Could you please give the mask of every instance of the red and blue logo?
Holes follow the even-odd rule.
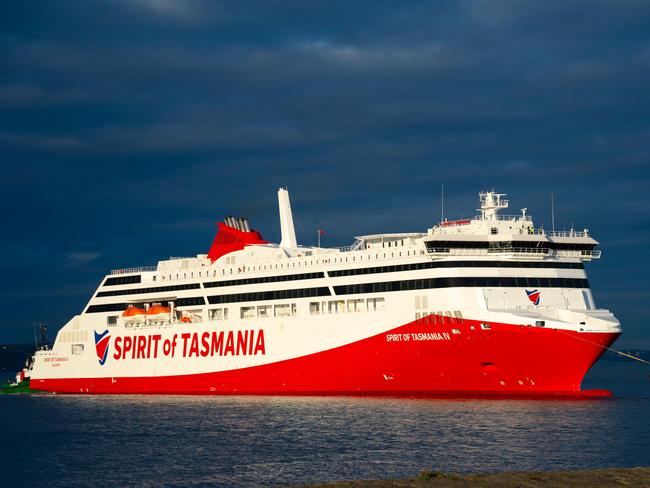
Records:
[[[540,297],[541,294],[539,290],[535,289],[536,290],[525,290],[527,295],[529,299],[535,306],[539,305],[541,296]]]
[[[97,355],[100,365],[104,365],[108,356],[110,336],[109,330],[107,328],[103,333],[99,334],[94,330],[95,346]]]

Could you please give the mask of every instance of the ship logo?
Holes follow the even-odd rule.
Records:
[[[100,365],[104,365],[108,356],[110,336],[109,330],[107,328],[103,333],[99,334],[94,330],[95,346],[97,355]]]
[[[540,301],[540,296],[541,294],[539,290],[535,289],[536,290],[525,290],[527,295],[529,299],[535,306],[539,305]]]

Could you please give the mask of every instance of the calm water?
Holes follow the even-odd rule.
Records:
[[[586,379],[586,387],[612,388],[619,397],[613,400],[559,401],[376,399],[353,398],[175,397],[0,396],[0,455],[4,486],[95,486],[99,484],[138,486],[270,486],[342,479],[399,477],[413,475],[424,469],[464,472],[650,465],[650,368],[640,365],[607,361],[599,363]]]

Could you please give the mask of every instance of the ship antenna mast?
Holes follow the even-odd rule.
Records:
[[[444,222],[444,184],[441,184],[441,222]]]
[[[552,191],[551,196],[551,206],[552,228],[552,232],[555,233],[555,225],[554,206],[554,195]]]

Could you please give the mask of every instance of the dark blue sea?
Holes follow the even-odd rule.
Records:
[[[541,470],[622,466],[650,466],[650,367],[630,362],[599,361],[583,383],[586,388],[609,388],[617,394],[613,400],[446,400],[378,398],[115,396],[75,396],[41,395],[0,396],[0,453],[3,486],[132,486],[139,487],[192,486],[276,486],[347,479],[387,478],[417,475],[422,469],[457,472],[496,472],[508,470]]]

